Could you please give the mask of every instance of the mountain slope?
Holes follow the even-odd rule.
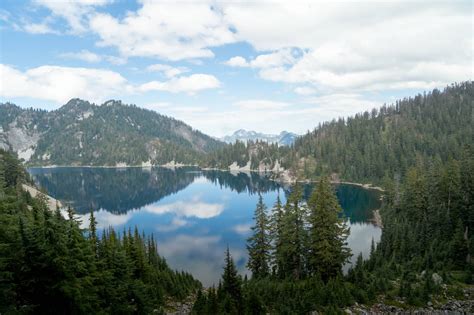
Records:
[[[298,135],[290,132],[284,131],[277,135],[275,134],[267,134],[261,133],[254,131],[248,131],[243,129],[239,129],[231,135],[224,136],[221,140],[227,143],[234,143],[237,141],[247,142],[248,141],[256,141],[258,140],[270,143],[276,143],[280,145],[284,145],[288,146],[293,144]]]
[[[109,101],[99,106],[79,99],[73,99],[57,110],[49,111],[23,109],[11,104],[0,104],[0,122],[2,129],[0,135],[0,147],[7,147],[18,153],[20,158],[33,165],[123,165],[162,164],[173,161],[177,163],[195,163],[205,154],[223,146],[224,144],[194,129],[182,122],[133,105],[125,105],[118,101]]]
[[[473,123],[474,83],[470,81],[449,86],[442,91],[436,89],[431,92],[400,100],[394,104],[358,114],[352,117],[335,120],[321,124],[311,132],[296,139],[292,147],[276,147],[262,142],[245,144],[241,143],[232,144],[209,155],[205,166],[227,167],[235,160],[239,166],[249,165],[253,169],[285,169],[285,179],[313,179],[322,175],[332,175],[334,180],[339,179],[348,181],[380,183],[383,177],[403,176],[410,167],[435,160],[442,162],[460,158],[463,147],[473,144]]]

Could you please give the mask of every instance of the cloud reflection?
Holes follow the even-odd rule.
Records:
[[[157,214],[161,214],[172,213],[178,216],[183,217],[195,217],[201,219],[206,219],[218,216],[223,212],[224,208],[224,204],[218,203],[208,203],[200,201],[197,199],[193,199],[188,202],[182,201],[178,201],[171,203],[167,204],[155,205],[150,205],[143,208],[143,210],[152,213]]]

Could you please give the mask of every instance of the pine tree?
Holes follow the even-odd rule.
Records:
[[[297,184],[291,189],[293,190],[288,199],[286,204],[282,222],[281,251],[280,249],[281,254],[283,269],[281,273],[283,277],[292,277],[297,280],[302,278],[304,274],[305,252],[305,246],[307,235],[305,228],[305,220],[307,209],[302,203],[302,188]]]
[[[342,210],[335,194],[327,178],[323,178],[319,182],[315,190],[312,194],[308,202],[310,212],[309,217],[310,230],[309,235],[308,261],[309,269],[312,274],[319,274],[323,280],[327,280],[340,274],[343,264],[347,262],[351,254],[346,242],[348,236],[349,230],[345,221],[341,216]]]
[[[89,224],[89,238],[95,257],[97,257],[97,244],[98,246],[97,239],[97,230],[96,232],[97,226],[97,222],[95,218],[93,210],[92,209],[90,213]]]
[[[272,209],[272,213],[270,219],[270,236],[272,248],[271,253],[271,257],[272,273],[275,275],[282,276],[283,266],[282,248],[283,225],[284,212],[283,208],[279,194],[278,193],[277,200]]]
[[[242,304],[241,279],[237,272],[237,270],[233,260],[231,256],[229,248],[227,247],[225,258],[225,262],[224,271],[222,277],[222,285],[220,289],[221,292],[218,292],[218,295],[222,296],[222,303],[224,307],[224,311],[227,313],[233,314],[233,313],[237,314],[241,312]]]
[[[266,211],[266,207],[260,194],[254,216],[255,224],[252,228],[253,234],[247,241],[247,247],[249,258],[247,266],[252,273],[252,276],[257,279],[266,277],[269,273],[270,242],[269,227],[269,220]]]

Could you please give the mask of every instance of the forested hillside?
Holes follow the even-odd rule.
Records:
[[[401,176],[406,173],[407,169],[428,158],[432,158],[445,162],[452,158],[459,159],[463,145],[472,143],[473,135],[474,82],[465,82],[447,87],[442,91],[436,90],[401,100],[391,105],[387,105],[347,118],[342,118],[321,124],[313,131],[297,139],[291,149],[284,147],[278,147],[261,142],[237,143],[210,154],[207,158],[207,166],[227,167],[235,161],[240,166],[246,165],[250,159],[252,169],[260,169],[262,164],[268,169],[273,169],[276,162],[288,170],[292,178],[313,179],[323,175],[331,175],[337,178],[349,181],[380,183],[384,175],[392,179],[394,175]]]
[[[180,300],[187,297],[201,287],[200,283],[187,273],[172,271],[158,254],[156,241],[152,238],[144,238],[137,230],[116,232],[111,227],[105,231],[96,231],[96,222],[92,214],[88,231],[81,230],[72,210],[68,211],[66,219],[59,210],[51,211],[42,198],[34,199],[22,189],[22,183],[27,182],[27,175],[17,159],[10,154],[0,149],[0,313],[5,314],[137,314],[163,313],[166,300]]]
[[[109,101],[99,106],[79,99],[73,99],[59,109],[52,111],[22,109],[12,104],[0,104],[0,148],[11,149],[27,162],[32,165],[137,165],[164,164],[169,162],[194,164],[201,160],[205,154],[223,146],[224,144],[194,129],[182,122],[136,106],[123,104],[119,101]]]
[[[252,232],[247,245],[249,257],[248,266],[252,273],[251,279],[239,277],[229,249],[224,257],[225,266],[219,286],[199,294],[193,310],[195,314],[307,314],[316,311],[331,314],[346,312],[365,313],[389,313],[414,312],[431,313],[435,311],[470,313],[474,312],[474,183],[474,155],[471,148],[467,147],[460,154],[461,160],[452,160],[443,164],[434,158],[409,169],[403,181],[386,181],[382,208],[383,226],[382,238],[379,244],[372,243],[370,258],[364,261],[361,254],[347,274],[343,274],[342,267],[351,254],[346,243],[348,232],[336,197],[327,179],[320,180],[307,203],[303,202],[301,189],[296,183],[286,204],[281,204],[279,197],[271,210],[267,209],[261,198],[256,207]]]

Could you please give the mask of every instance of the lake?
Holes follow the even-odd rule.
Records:
[[[47,190],[50,195],[66,204],[71,205],[81,217],[85,228],[88,224],[89,211],[93,210],[98,223],[98,228],[102,229],[111,226],[117,231],[135,227],[149,235],[153,233],[157,240],[160,254],[165,257],[172,268],[190,272],[205,285],[211,285],[218,282],[222,272],[225,248],[229,247],[239,270],[242,275],[248,273],[245,266],[247,261],[246,240],[249,236],[259,192],[268,208],[272,207],[278,195],[285,201],[291,187],[270,180],[267,176],[256,173],[235,173],[223,171],[202,171],[196,168],[101,168],[59,167],[57,168],[30,168],[29,171],[37,185]],[[381,229],[368,221],[372,218],[373,210],[380,208],[380,193],[352,185],[336,185],[335,189],[344,212],[350,223],[351,232],[348,241],[353,253],[353,262],[359,253],[367,257],[372,239],[379,242]],[[307,198],[314,186],[308,183],[304,188]]]

